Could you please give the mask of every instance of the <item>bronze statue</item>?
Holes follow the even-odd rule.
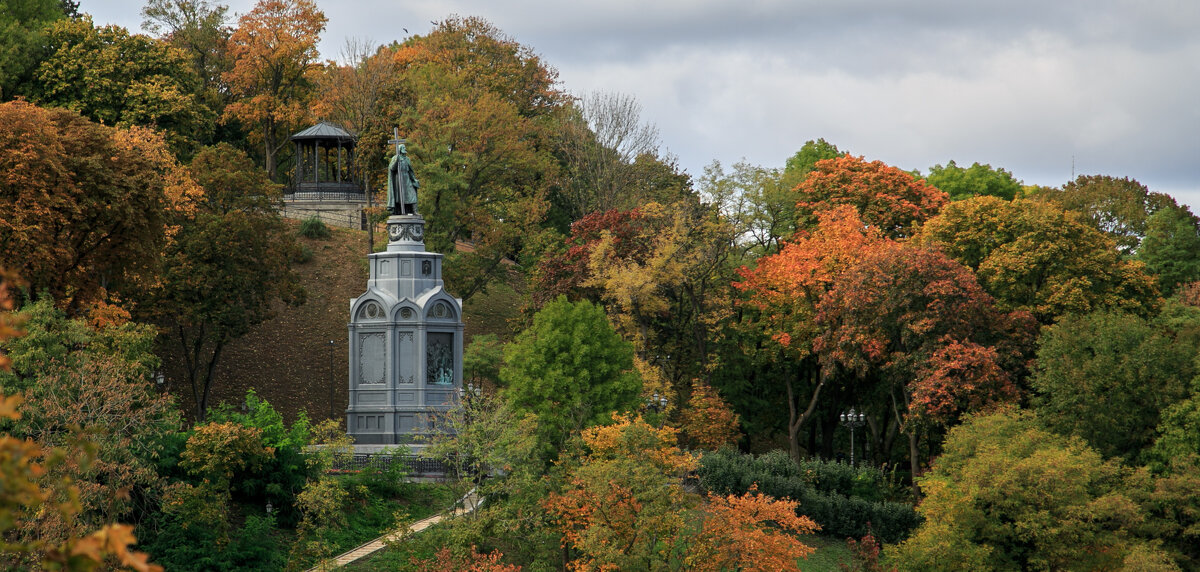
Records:
[[[396,152],[389,163],[387,185],[387,205],[391,212],[396,215],[408,214],[417,215],[417,191],[419,184],[414,173],[404,145],[397,139],[392,141],[396,143]]]

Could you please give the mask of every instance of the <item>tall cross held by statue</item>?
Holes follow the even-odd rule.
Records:
[[[398,127],[394,127],[393,135],[394,135],[393,139],[389,140],[388,143],[394,144],[396,149],[396,155],[400,155],[400,145],[406,143],[406,139],[400,138],[398,131]]]

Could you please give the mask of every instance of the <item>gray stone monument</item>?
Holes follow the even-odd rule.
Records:
[[[351,301],[349,329],[349,404],[347,410],[347,430],[359,445],[419,444],[438,431],[437,418],[455,403],[462,384],[463,331],[461,301],[446,292],[442,278],[442,254],[425,251],[423,239],[424,220],[417,214],[391,215],[386,223],[389,240],[386,251],[369,255],[369,278],[366,292]]]

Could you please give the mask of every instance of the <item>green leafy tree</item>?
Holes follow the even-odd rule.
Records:
[[[763,256],[778,252],[783,241],[796,232],[796,218],[794,184],[790,184],[782,171],[758,166],[742,161],[733,164],[728,172],[718,161],[706,166],[699,183],[700,191],[705,199],[720,206],[721,212],[734,228],[738,235],[738,240],[750,256]]]
[[[222,86],[221,74],[228,70],[227,43],[232,31],[227,22],[228,7],[218,3],[211,3],[207,0],[149,0],[141,11],[144,29],[157,34],[168,43],[186,53],[190,59],[192,71],[200,78],[204,88],[215,93],[204,94],[209,101],[216,95],[215,91]]]
[[[1136,553],[1142,559],[1162,550],[1132,535],[1146,515],[1125,491],[1126,474],[1117,461],[1107,461],[1078,439],[1062,437],[1040,427],[1032,413],[1009,410],[972,417],[949,433],[943,452],[920,482],[927,496],[917,508],[926,521],[888,559],[902,570],[1078,570],[1121,569],[1127,558]]]
[[[1101,311],[1086,315],[1067,315],[1041,335],[1036,371],[1031,384],[1038,394],[1035,400],[1039,417],[1047,427],[1062,434],[1080,437],[1106,457],[1122,457],[1128,461],[1137,461],[1141,452],[1152,444],[1162,411],[1185,397],[1188,382],[1194,375],[1193,359],[1196,349],[1194,345],[1176,341],[1166,332],[1137,316],[1119,312]]]
[[[810,172],[814,171],[818,162],[823,160],[839,158],[848,155],[845,151],[839,150],[837,146],[821,138],[815,141],[809,140],[792,156],[786,160],[784,171],[785,176],[796,183],[802,182]]]
[[[923,226],[920,241],[927,245],[933,245],[976,272],[980,282],[1004,310],[1029,310],[1042,324],[1049,324],[1065,313],[1085,313],[1104,308],[1120,309],[1146,316],[1152,315],[1159,305],[1158,291],[1142,263],[1123,259],[1111,239],[1084,222],[1075,214],[1050,203],[1025,199],[1006,201],[990,195],[951,203]]]
[[[159,362],[152,352],[156,333],[153,327],[130,322],[96,325],[82,318],[69,318],[46,297],[23,308],[25,336],[3,343],[3,350],[12,360],[12,372],[0,372],[0,388],[5,393],[23,396],[22,418],[4,424],[6,434],[31,440],[46,450],[61,450],[69,461],[51,469],[52,476],[74,482],[78,514],[67,520],[54,511],[31,512],[23,517],[19,535],[24,538],[63,539],[108,522],[136,518],[152,512],[164,484],[156,470],[157,459],[165,452],[164,439],[179,429],[181,419],[168,397],[154,394],[152,376]],[[81,441],[78,434],[87,434],[87,441]]]
[[[91,570],[116,563],[143,572],[160,572],[163,568],[148,563],[148,555],[129,551],[129,545],[137,542],[129,525],[106,523],[93,533],[72,534],[64,538],[41,535],[26,523],[30,515],[45,521],[55,521],[74,524],[82,508],[79,499],[80,491],[70,474],[64,474],[63,466],[87,471],[95,457],[95,452],[78,433],[77,429],[69,428],[79,446],[71,452],[57,447],[44,447],[30,439],[15,437],[5,432],[0,437],[0,528],[5,540],[0,555],[0,563],[11,569],[35,568],[76,571]],[[10,363],[3,346],[23,333],[14,328],[23,320],[13,313],[14,300],[11,288],[21,281],[0,266],[0,373],[7,373]],[[21,396],[0,395],[0,425],[23,423]]]
[[[947,193],[953,202],[977,196],[993,196],[1006,200],[1011,200],[1021,195],[1023,188],[1021,181],[1015,179],[1011,173],[1001,168],[994,168],[989,165],[976,162],[967,168],[960,167],[952,159],[944,166],[939,164],[931,167],[925,179],[927,183]]]
[[[0,98],[7,100],[17,95],[28,95],[35,70],[45,56],[45,28],[51,23],[66,16],[59,0],[9,0],[0,5]]]
[[[274,211],[266,210],[280,191],[244,154],[225,144],[199,152],[190,169],[196,180],[202,182],[206,193],[197,202],[195,213],[182,218],[180,230],[165,251],[162,279],[147,293],[146,311],[164,328],[182,356],[196,419],[205,420],[216,366],[226,345],[274,315],[276,301],[292,304],[303,303],[305,295],[291,266],[300,251],[289,229]]]
[[[1200,280],[1200,220],[1184,206],[1170,206],[1160,209],[1149,217],[1146,227],[1146,233],[1136,253],[1137,258],[1145,263],[1148,271],[1157,276],[1159,286],[1163,293],[1168,295],[1176,291],[1179,285]]]
[[[1151,191],[1144,185],[1133,179],[1099,175],[1081,175],[1073,181],[1069,182],[1060,190],[1050,190],[1039,195],[1054,201],[1066,209],[1083,214],[1084,219],[1113,239],[1122,254],[1131,254],[1136,251],[1147,230],[1147,223],[1150,216],[1161,209],[1177,206],[1175,200],[1168,195]]]
[[[632,346],[617,335],[602,308],[587,301],[572,302],[560,297],[535,314],[532,326],[520,333],[505,350],[505,362],[500,372],[504,395],[518,412],[529,412],[537,416],[539,440],[547,451],[558,451],[572,432],[609,420],[614,411],[632,411],[640,406],[641,380],[634,370]]]
[[[78,19],[56,21],[46,31],[50,54],[37,69],[37,83],[31,99],[40,104],[71,109],[97,122],[124,127],[134,125],[162,130],[175,153],[190,154],[212,131],[217,117],[196,94],[200,89],[199,79],[192,71],[185,53],[163,42],[144,35],[132,34],[118,26],[94,27],[89,17]]]

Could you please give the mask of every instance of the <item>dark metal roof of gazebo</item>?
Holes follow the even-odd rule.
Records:
[[[322,121],[315,125],[292,135],[290,138],[292,141],[305,140],[328,140],[347,141],[351,142],[355,141],[355,137],[339,127],[330,123]]]

